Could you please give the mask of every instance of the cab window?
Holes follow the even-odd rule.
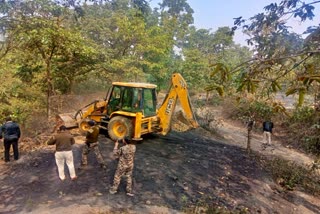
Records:
[[[144,89],[143,97],[143,101],[144,105],[143,110],[144,116],[148,117],[149,116],[154,116],[156,113],[156,94],[154,89]]]

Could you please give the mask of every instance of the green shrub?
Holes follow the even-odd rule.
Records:
[[[302,106],[304,107],[300,107],[294,110],[292,115],[290,119],[292,123],[305,123],[309,124],[313,122],[315,117],[315,110],[312,108],[308,106]]]
[[[289,132],[292,137],[292,143],[303,149],[307,152],[318,155],[320,154],[320,140],[319,129],[320,131],[319,117],[316,111],[312,107],[306,106],[298,108],[293,111],[291,116],[285,123]]]
[[[273,160],[265,162],[266,167],[271,173],[274,180],[279,184],[288,190],[292,190],[295,188],[300,187],[303,191],[314,194],[319,195],[320,193],[320,181],[318,177],[309,169],[305,167],[301,166],[296,163],[278,158],[273,159]]]
[[[249,117],[253,115],[254,115],[254,119],[257,121],[262,121],[266,119],[269,119],[274,116],[273,106],[269,103],[265,101],[261,101],[257,100],[253,101],[247,99],[242,99],[239,103],[239,104],[234,106],[237,107],[234,109],[233,114],[237,119],[245,120]]]
[[[320,136],[318,135],[316,136],[307,136],[304,138],[303,145],[303,149],[306,151],[316,155],[320,155]]]

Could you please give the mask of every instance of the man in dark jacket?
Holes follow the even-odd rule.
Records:
[[[66,127],[62,125],[62,126],[59,127],[59,132],[53,137],[47,141],[48,146],[49,145],[56,145],[56,149],[55,156],[56,164],[58,168],[58,171],[59,177],[62,181],[65,180],[64,166],[66,162],[68,167],[70,176],[72,180],[75,180],[77,177],[75,172],[73,156],[72,150],[72,146],[75,142],[74,137],[67,131]]]
[[[97,160],[100,165],[101,168],[106,168],[106,165],[99,149],[99,144],[98,140],[99,134],[99,128],[95,123],[93,120],[88,121],[88,123],[90,127],[87,132],[86,137],[85,145],[83,146],[82,155],[82,159],[81,164],[82,166],[86,166],[88,162],[87,159],[89,153],[91,149],[93,150],[96,156]]]
[[[268,145],[272,145],[271,138],[272,130],[274,127],[273,122],[272,122],[268,120],[266,121],[264,121],[263,124],[263,139],[264,143]]]
[[[9,162],[10,160],[10,148],[12,144],[14,155],[14,159],[17,160],[19,159],[19,153],[18,144],[21,133],[19,125],[15,122],[12,121],[11,117],[7,117],[6,120],[5,124],[1,127],[0,132],[0,139],[4,138],[4,147],[5,149],[4,154],[5,162]]]

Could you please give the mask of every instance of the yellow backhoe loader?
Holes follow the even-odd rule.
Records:
[[[88,127],[87,121],[92,120],[96,121],[102,128],[107,129],[109,137],[113,140],[118,140],[122,139],[126,136],[130,137],[134,140],[142,140],[142,135],[150,133],[157,133],[165,136],[170,130],[172,121],[172,117],[179,98],[181,107],[184,112],[185,123],[189,123],[190,127],[195,128],[199,126],[196,120],[192,110],[186,82],[178,72],[172,75],[170,88],[163,101],[162,105],[157,110],[156,85],[145,83],[123,82],[113,82],[105,99],[95,101],[81,109],[73,116],[70,124],[70,115],[65,114],[60,116],[64,120],[67,127],[78,125],[80,132],[85,132]]]

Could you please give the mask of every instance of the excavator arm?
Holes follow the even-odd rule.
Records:
[[[102,116],[104,116],[106,112],[106,100],[96,100],[80,109],[75,113],[67,113],[59,114],[59,116],[63,122],[66,127],[69,128],[79,127],[82,132],[85,132],[87,129],[87,124],[88,120],[95,120],[96,122],[100,122]]]
[[[194,128],[199,127],[192,110],[186,82],[182,76],[178,73],[174,73],[172,76],[170,89],[169,90],[161,106],[158,110],[157,115],[160,121],[160,127],[161,129],[160,133],[165,136],[170,130],[172,119],[178,99],[179,99],[182,108],[185,114],[184,113],[185,118],[190,125]]]
[[[78,110],[74,116],[74,117],[76,120],[80,120],[86,118],[87,118],[93,115],[100,115],[104,113],[105,113],[106,109],[106,101],[104,100],[96,100],[91,103],[87,105],[79,110]]]

